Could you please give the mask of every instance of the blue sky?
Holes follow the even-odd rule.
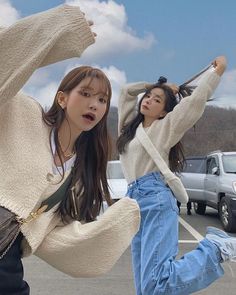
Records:
[[[236,0],[223,1],[217,0],[200,0],[196,1],[184,0],[167,0],[163,1],[155,0],[125,0],[108,1],[90,0],[42,0],[38,1],[12,0],[0,0],[0,11],[0,25],[9,25],[22,17],[48,9],[64,3],[77,4],[85,11],[87,18],[92,19],[95,24],[93,30],[98,33],[97,42],[85,52],[82,59],[75,59],[57,64],[40,70],[34,75],[25,88],[33,97],[38,95],[43,105],[47,103],[43,97],[48,93],[52,94],[60,80],[67,71],[75,66],[82,64],[91,64],[101,67],[108,75],[112,82],[114,90],[114,97],[113,104],[116,105],[120,87],[123,83],[143,80],[151,82],[156,80],[161,75],[165,75],[171,82],[181,83],[213,60],[216,56],[224,54],[228,60],[227,70],[215,94],[215,102],[222,106],[229,106],[236,107]],[[3,22],[4,15],[10,16]],[[8,9],[4,10],[7,5]]]

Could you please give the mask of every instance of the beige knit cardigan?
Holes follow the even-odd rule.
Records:
[[[52,167],[53,159],[51,153],[49,141],[49,129],[42,120],[41,108],[37,102],[23,93],[18,92],[37,68],[68,58],[80,56],[85,49],[94,42],[94,37],[83,15],[78,7],[65,5],[22,19],[9,28],[0,30],[0,124],[1,128],[0,137],[0,205],[9,209],[20,217],[26,218],[45,199],[57,189],[60,176],[53,175]],[[139,225],[139,209],[136,203],[132,200],[125,198],[113,205],[96,221],[86,224],[75,221],[67,225],[63,225],[58,217],[54,214],[53,210],[42,214],[39,218],[21,228],[24,235],[23,248],[24,256],[34,253],[58,269],[70,275],[77,277],[93,276],[102,274],[109,270],[128,246]]]
[[[197,87],[190,96],[186,97],[170,112],[162,119],[154,121],[149,128],[144,128],[147,134],[165,162],[169,165],[168,159],[170,150],[178,141],[180,141],[186,131],[192,127],[202,115],[207,101],[212,95],[220,80],[220,76],[215,71],[211,69],[201,78]],[[135,136],[129,143],[126,148],[126,151],[120,157],[125,177],[128,182],[129,183],[140,177],[150,172],[159,171],[159,169],[153,160],[140,143],[138,139]],[[135,117],[137,110],[137,95],[146,91],[145,86],[149,83],[145,82],[139,82],[125,85],[122,90],[120,95],[118,108],[119,116],[119,133],[120,133],[124,125]]]

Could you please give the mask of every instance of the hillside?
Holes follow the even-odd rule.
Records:
[[[185,135],[182,140],[184,147],[185,152],[185,156],[194,155],[204,155],[209,152],[219,149],[223,151],[236,151],[236,109],[228,109],[210,106],[207,106],[203,115],[196,125],[188,131]],[[111,107],[108,118],[108,127],[112,140],[113,146],[112,159],[117,159],[118,155],[115,146],[115,142],[117,138],[117,128],[118,116],[116,107]]]

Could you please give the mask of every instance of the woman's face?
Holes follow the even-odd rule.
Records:
[[[153,88],[150,92],[145,95],[142,101],[140,109],[141,114],[143,114],[145,118],[147,118],[155,120],[163,117],[166,115],[165,106],[165,98],[164,91],[160,88]]]
[[[107,108],[108,100],[108,96],[104,89],[102,89],[101,84],[104,84],[97,78],[93,78],[87,77],[80,82],[75,88],[71,90],[69,94],[63,93],[63,107],[65,111],[66,117],[72,129],[77,132],[88,131],[95,127],[103,117],[106,112]],[[58,103],[62,106],[60,102]]]

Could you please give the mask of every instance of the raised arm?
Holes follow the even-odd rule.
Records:
[[[122,89],[121,92],[119,99],[118,108],[119,119],[118,126],[118,133],[120,134],[121,131],[124,125],[126,124],[135,117],[136,113],[136,108],[138,97],[136,96],[141,93],[146,91],[148,86],[152,85],[145,82],[137,82],[139,83],[134,83],[125,85]]]
[[[199,119],[202,115],[204,111],[206,102],[212,95],[219,83],[220,77],[223,73],[226,67],[226,59],[223,57],[219,57],[213,62],[214,70],[210,71],[201,79],[197,87],[190,96],[183,98],[180,103],[176,106],[172,112],[168,113],[162,121],[163,127],[166,131],[165,137],[166,137],[165,145],[169,147],[169,148],[173,146],[181,139],[185,132],[193,126]]]
[[[0,29],[0,103],[2,104],[15,95],[23,86],[32,74],[37,68],[69,58],[80,56],[87,47],[94,42],[94,36],[90,29],[89,24],[84,17],[84,15],[78,7],[64,5],[53,9],[24,18],[20,20],[10,27],[5,29]]]
[[[123,198],[107,209],[107,211],[96,221],[90,223],[84,224],[75,221],[68,225],[61,227],[57,227],[51,232],[47,236],[37,250],[35,254],[57,269],[73,277],[91,277],[101,275],[108,272],[129,245],[133,237],[138,230],[140,219],[139,208],[136,201],[127,198]]]
[[[126,84],[126,85],[122,87],[119,99],[118,106],[119,121],[118,124],[118,133],[120,134],[123,127],[126,124],[134,118],[137,112],[137,107],[138,95],[142,93],[145,93],[148,89],[154,85],[154,84],[149,83],[145,82],[137,82],[135,83]],[[171,87],[174,92],[176,89],[175,85],[171,83]]]

